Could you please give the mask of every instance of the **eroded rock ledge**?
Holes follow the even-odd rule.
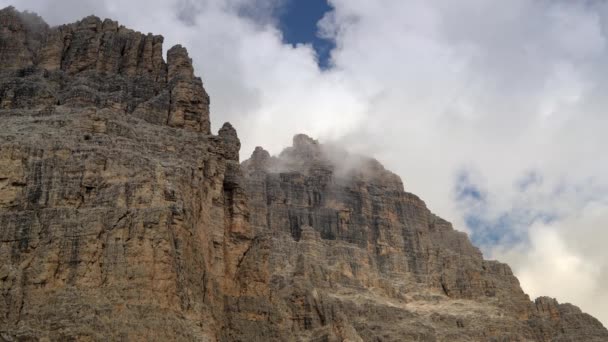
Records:
[[[236,130],[227,122],[215,136],[209,131],[209,99],[185,49],[179,45],[168,50],[166,63],[162,56],[162,37],[137,33],[109,20],[89,17],[73,24],[50,28],[38,16],[8,8],[0,10],[0,147],[0,341],[576,341],[608,341],[608,331],[596,320],[574,306],[543,297],[531,302],[506,264],[485,260],[464,234],[453,229],[450,223],[432,214],[418,197],[405,191],[401,179],[373,159],[352,155],[338,147],[323,145],[304,135],[295,135],[293,144],[276,157],[257,147],[249,159],[239,164],[240,143]]]

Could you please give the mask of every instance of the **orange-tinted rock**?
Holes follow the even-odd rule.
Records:
[[[103,21],[95,16],[89,16],[76,23],[50,28],[38,17],[32,14],[18,12],[12,8],[0,10],[0,57],[2,61],[2,81],[0,85],[0,108],[28,108],[37,110],[59,104],[72,107],[93,106],[99,108],[113,108],[156,124],[162,124],[210,134],[209,111],[209,98],[199,78],[194,76],[192,64],[185,48],[177,45],[168,51],[167,63],[163,60],[162,51],[163,36],[146,35],[126,28],[109,19]]]

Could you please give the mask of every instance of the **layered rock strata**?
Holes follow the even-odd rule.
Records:
[[[9,8],[0,11],[0,116],[3,124],[0,133],[0,328],[0,340],[14,341],[125,340],[209,340],[220,338],[227,315],[224,303],[241,293],[236,267],[252,239],[240,184],[239,142],[234,129],[227,123],[216,137],[209,132],[209,99],[199,78],[194,76],[191,61],[185,49],[179,45],[168,50],[166,63],[162,56],[162,37],[142,34],[123,27],[112,21],[89,17],[75,23],[50,29],[39,17]]]
[[[77,23],[51,28],[38,16],[28,13],[18,13],[9,7],[0,13],[0,30],[2,77],[0,85],[0,109],[19,109],[37,112],[51,112],[55,107],[82,108],[86,107],[107,108],[157,124],[165,124],[207,134],[210,134],[209,109],[209,98],[204,89],[200,78],[194,76],[192,64],[186,49],[178,45],[171,48],[167,53],[167,62],[163,60],[162,49],[163,37],[150,34],[145,35],[126,28],[109,19],[103,20],[93,16],[85,18]]]
[[[216,135],[210,133],[208,97],[183,46],[170,48],[164,61],[161,36],[145,35],[125,28],[112,21],[89,17],[77,23],[50,28],[38,16],[6,8],[0,14],[0,187],[0,341],[544,341],[608,341],[608,332],[597,320],[573,306],[544,297],[531,302],[506,264],[484,260],[480,251],[446,221],[431,213],[421,199],[405,191],[401,180],[372,159],[350,155],[337,147],[324,146],[304,135],[295,136],[293,145],[275,157],[258,147],[248,160],[239,165],[240,143],[235,129],[227,122]]]
[[[508,265],[483,259],[479,250],[471,244],[466,235],[453,229],[450,223],[434,215],[418,197],[404,191],[401,180],[373,159],[350,154],[339,148],[323,145],[304,135],[296,135],[291,146],[275,158],[259,146],[242,165],[245,174],[252,226],[258,236],[271,236],[270,271],[270,291],[277,306],[284,306],[283,324],[295,334],[298,340],[363,341],[608,341],[608,332],[597,320],[569,304],[558,304],[554,299],[540,298],[532,302],[523,291]]]

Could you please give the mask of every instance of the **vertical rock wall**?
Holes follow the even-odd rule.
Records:
[[[216,341],[221,335],[230,310],[224,309],[242,292],[237,271],[243,255],[252,244],[238,160],[239,139],[228,123],[216,137],[209,132],[209,99],[199,78],[194,76],[191,60],[183,46],[170,48],[166,63],[162,56],[162,37],[137,33],[112,21],[89,17],[73,24],[50,28],[38,17],[8,8],[0,11],[0,117],[3,124],[0,133],[0,316],[0,340],[84,340],[185,340]]]

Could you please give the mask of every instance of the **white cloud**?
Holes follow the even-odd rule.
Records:
[[[515,269],[522,285],[531,296],[551,295],[563,302],[572,302],[591,312],[603,322],[608,322],[608,313],[605,309],[608,302],[608,296],[605,285],[608,280],[608,263],[606,259],[605,244],[608,238],[606,227],[608,223],[608,204],[592,202],[574,211],[570,215],[549,224],[537,223],[531,226],[529,231],[530,245],[523,244],[514,246],[495,246],[491,255],[503,260],[509,260]]]
[[[608,97],[604,96],[608,85],[608,5],[598,1],[530,0],[491,1],[481,0],[446,1],[414,0],[330,0],[335,9],[319,25],[323,36],[335,39],[337,47],[332,53],[332,69],[320,72],[311,45],[288,46],[283,41],[272,14],[282,6],[282,0],[132,1],[60,1],[22,0],[15,6],[36,11],[53,24],[73,21],[91,13],[111,17],[132,28],[164,34],[167,46],[180,42],[188,47],[212,100],[212,121],[215,128],[228,119],[236,126],[243,143],[242,157],[247,157],[255,145],[262,145],[274,153],[290,143],[292,134],[304,132],[325,140],[341,141],[356,151],[372,154],[403,177],[406,188],[424,198],[431,209],[465,230],[464,219],[472,210],[456,200],[453,192],[457,175],[463,170],[475,170],[474,183],[484,189],[487,199],[482,214],[489,223],[508,212],[519,225],[509,228],[524,240],[516,245],[483,246],[489,255],[509,262],[521,279],[523,287],[534,295],[546,294],[569,300],[608,323],[608,253],[604,247],[608,240],[605,226],[608,218],[608,159],[604,158],[604,147],[608,145]],[[524,190],[515,185],[532,170],[542,181]],[[533,219],[537,214],[551,213],[555,218],[546,222]]]

